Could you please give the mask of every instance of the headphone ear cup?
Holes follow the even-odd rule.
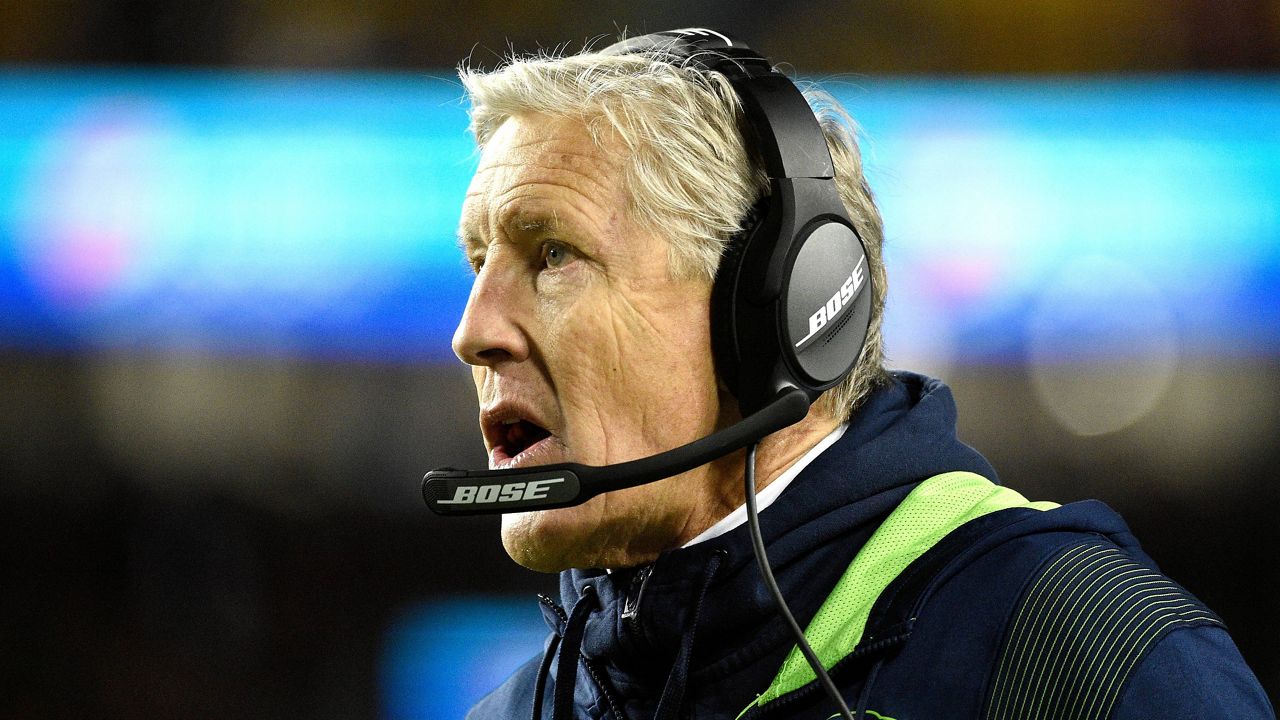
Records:
[[[725,246],[712,288],[710,318],[713,352],[717,374],[736,398],[740,373],[740,356],[738,350],[738,334],[734,314],[734,300],[740,275],[744,244],[741,236],[734,236]]]
[[[742,334],[738,324],[737,305],[739,298],[745,249],[759,228],[760,220],[764,215],[769,201],[767,195],[753,206],[742,224],[743,229],[730,238],[724,248],[713,285],[711,300],[711,329],[713,353],[718,374],[735,398],[741,401],[742,363],[741,346]]]
[[[786,196],[778,191],[795,191],[793,183],[780,186],[753,209],[752,223],[727,246],[712,290],[712,335],[717,371],[746,416],[765,406],[784,386],[801,389],[813,400],[846,377],[855,364],[867,335],[870,318],[870,280],[864,248],[851,222],[820,211],[823,193],[834,193],[834,187],[810,186],[805,194]],[[797,227],[793,214],[782,210],[801,204],[800,218],[814,218]],[[803,207],[806,201],[819,207]]]

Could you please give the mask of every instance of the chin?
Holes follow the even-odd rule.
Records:
[[[677,546],[675,527],[668,527],[672,518],[653,512],[654,508],[666,505],[654,492],[678,479],[673,478],[659,483],[605,493],[579,506],[531,512],[506,514],[502,516],[502,539],[505,550],[514,561],[527,568],[542,572],[557,572],[571,568],[625,568],[653,562],[664,549]]]
[[[593,565],[583,541],[590,534],[585,530],[582,516],[585,506],[549,510],[503,514],[501,535],[504,549],[515,562],[526,568],[540,572],[555,573],[573,567],[589,567]]]

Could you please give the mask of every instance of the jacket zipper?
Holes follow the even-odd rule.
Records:
[[[648,565],[639,569],[631,578],[625,598],[622,613],[622,619],[626,621],[630,629],[634,632],[639,632],[641,628],[638,616],[645,589],[645,585],[653,570],[653,565]]]
[[[568,616],[564,609],[557,603],[545,594],[539,593],[537,596],[540,602],[551,609],[563,623],[568,623]]]

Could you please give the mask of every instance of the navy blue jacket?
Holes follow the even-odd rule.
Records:
[[[851,707],[865,707],[865,717],[901,720],[952,718],[1275,718],[1269,701],[1218,619],[1186,591],[1160,575],[1121,519],[1101,502],[1085,501],[1045,512],[1021,508],[1000,511],[965,524],[912,564],[878,598],[861,645],[830,673]],[[666,552],[651,566],[612,572],[572,569],[561,574],[561,601],[541,599],[551,632],[544,655],[530,661],[473,709],[468,718],[552,718],[557,704],[563,717],[645,720],[655,717],[735,718],[768,686],[794,643],[761,583],[745,526],[695,546]],[[776,578],[797,620],[804,627],[874,530],[918,483],[937,474],[960,470],[997,480],[988,462],[955,436],[955,406],[949,389],[939,381],[898,372],[893,382],[874,392],[840,440],[810,464],[761,516],[762,531]],[[745,714],[746,718],[830,718],[836,709],[814,682]]]

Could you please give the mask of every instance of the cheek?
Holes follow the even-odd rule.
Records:
[[[675,427],[681,427],[694,417],[701,418],[706,405],[715,397],[716,382],[711,351],[708,312],[695,298],[686,302],[668,302],[660,306],[640,308],[628,305],[612,309],[597,320],[599,340],[593,345],[593,357],[583,364],[583,382],[592,384],[601,397],[616,398],[623,411],[653,423],[656,416],[667,415]]]
[[[708,299],[705,292],[677,292],[668,287],[653,293],[623,293],[603,286],[595,292],[581,294],[571,305],[544,308],[542,349],[567,423],[565,441],[585,457],[603,453],[615,461],[670,447],[710,431],[719,418],[718,394],[710,343]]]
[[[545,330],[542,350],[564,390],[573,392],[610,387],[623,373],[625,367],[633,358],[624,322],[620,322],[617,313],[606,298],[587,295],[570,304],[544,306],[540,313],[542,325]]]
[[[644,381],[657,384],[670,393],[678,393],[692,400],[706,391],[713,391],[715,387],[714,364],[712,354],[709,309],[705,298],[695,295],[690,297],[679,297],[665,304],[647,316],[643,336],[637,341],[646,360]]]

